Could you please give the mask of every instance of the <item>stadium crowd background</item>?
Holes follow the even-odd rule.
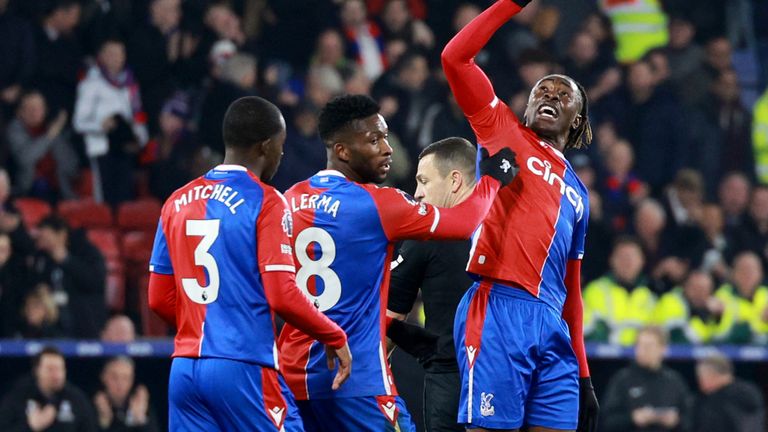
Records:
[[[449,136],[475,137],[447,88],[438,57],[449,37],[492,2],[488,0],[237,0],[221,2],[200,0],[0,0],[0,284],[0,336],[7,338],[99,338],[117,342],[169,333],[146,309],[146,268],[160,204],[172,191],[219,162],[224,149],[219,129],[227,105],[243,95],[260,95],[279,105],[289,125],[284,158],[273,184],[282,191],[325,167],[325,149],[316,132],[318,110],[335,95],[364,92],[378,100],[389,125],[395,159],[388,183],[413,192],[416,155],[428,144]],[[650,323],[665,328],[674,344],[766,344],[768,332],[768,140],[768,2],[758,0],[702,1],[667,0],[605,1],[536,0],[502,29],[476,60],[491,77],[498,94],[521,116],[531,86],[546,73],[563,72],[583,84],[588,91],[596,140],[589,149],[567,155],[590,191],[590,220],[583,274],[587,340],[633,346],[639,328]]]

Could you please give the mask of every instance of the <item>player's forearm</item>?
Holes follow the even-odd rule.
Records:
[[[347,338],[345,333],[341,328],[312,305],[307,298],[296,286],[294,273],[278,271],[263,273],[262,278],[267,299],[270,307],[290,325],[326,345],[336,348],[341,348],[346,344]]]
[[[460,204],[451,208],[441,208],[436,228],[431,236],[432,239],[453,240],[469,239],[474,231],[486,216],[500,187],[499,181],[487,176],[482,176],[470,197]]]
[[[465,115],[473,115],[492,102],[495,97],[492,85],[486,75],[474,62],[474,58],[487,43],[496,31],[522,8],[510,0],[499,0],[469,23],[451,39],[442,52],[441,60],[446,77],[458,104],[462,109]]]
[[[590,375],[585,348],[583,332],[583,304],[580,285],[580,272],[581,260],[569,260],[567,265],[565,282],[567,293],[563,309],[563,317],[569,327],[572,346],[579,365],[579,377],[589,377]]]
[[[150,276],[148,291],[148,300],[150,309],[168,324],[174,326],[176,325],[176,297],[175,282],[172,275],[161,274],[152,272]]]

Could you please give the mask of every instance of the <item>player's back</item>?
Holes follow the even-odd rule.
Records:
[[[314,302],[318,308],[347,332],[349,345],[355,360],[355,369],[348,382],[337,392],[330,391],[333,373],[327,369],[322,346],[289,326],[284,329],[280,337],[281,369],[291,389],[299,400],[312,398],[347,397],[395,394],[385,355],[382,330],[392,246],[384,231],[375,200],[370,193],[377,187],[352,182],[336,171],[322,171],[306,181],[299,183],[285,193],[294,221],[294,251],[297,270],[296,276],[297,284]]]
[[[258,241],[257,228],[260,214],[269,206],[283,206],[282,198],[278,192],[241,167],[221,165],[176,191],[164,204],[156,238],[152,266],[154,272],[174,275],[176,286],[177,329],[174,357],[225,358],[255,363],[267,367],[277,367],[274,327],[271,314],[262,285],[257,251]]]

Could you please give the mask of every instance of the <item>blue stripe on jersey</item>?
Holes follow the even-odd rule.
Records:
[[[382,227],[378,211],[370,194],[358,185],[342,177],[330,175],[316,175],[310,179],[310,187],[323,190],[322,194],[340,202],[336,216],[319,209],[314,211],[313,226],[327,232],[333,240],[334,259],[329,267],[339,278],[341,285],[341,295],[337,303],[323,312],[347,332],[349,345],[355,361],[354,372],[346,383],[337,391],[331,391],[331,385],[335,372],[327,369],[323,347],[317,343],[312,346],[307,369],[307,385],[310,399],[334,397],[336,398],[386,394],[379,352],[381,340],[380,327],[380,287],[384,273],[388,241]],[[316,249],[315,262],[330,250]],[[319,296],[324,285],[321,281],[317,286]],[[297,232],[297,239],[303,234]],[[301,266],[300,259],[296,266]]]
[[[578,219],[577,207],[569,201],[568,194],[563,194],[560,201],[558,218],[555,227],[555,233],[543,268],[539,294],[540,299],[557,310],[562,311],[567,291],[564,282],[566,265],[569,258]],[[586,197],[584,187],[573,171],[569,163],[565,160],[567,168],[564,176],[566,185],[572,188],[584,198]],[[586,198],[583,203],[584,207],[588,204]],[[582,217],[587,217],[586,213],[582,213]]]
[[[206,219],[227,220],[220,224],[220,231],[209,252],[215,259],[219,270],[220,286],[217,300],[207,305],[200,356],[225,358],[253,362],[266,367],[275,367],[274,344],[274,328],[270,309],[266,299],[257,263],[256,223],[262,206],[264,191],[245,171],[211,171],[205,177],[209,179],[221,180],[221,184],[239,192],[246,200],[233,215],[228,207],[215,199],[208,199],[206,207]]]

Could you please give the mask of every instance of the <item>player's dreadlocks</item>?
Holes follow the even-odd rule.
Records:
[[[321,139],[328,146],[332,146],[334,141],[334,135],[341,130],[349,126],[353,121],[366,118],[378,113],[380,110],[378,103],[371,98],[365,95],[343,95],[333,99],[320,111],[318,128]]]
[[[591,143],[593,136],[591,127],[588,115],[589,115],[587,94],[583,86],[574,80],[571,80],[576,84],[582,100],[582,107],[580,113],[582,121],[577,128],[570,133],[565,148],[566,150],[571,148],[578,149],[585,148]]]

